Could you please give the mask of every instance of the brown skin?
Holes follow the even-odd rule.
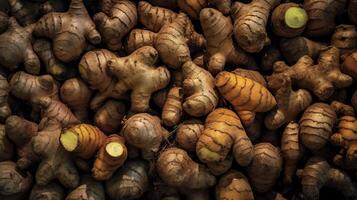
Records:
[[[264,123],[264,113],[258,113],[255,118],[251,125],[247,125],[249,126],[244,126],[245,130],[247,134],[247,135],[253,143],[256,143],[263,133]]]
[[[177,125],[180,121],[183,114],[182,102],[183,100],[183,92],[181,87],[172,87],[169,91],[166,101],[162,109],[162,113],[161,118],[163,122],[164,125],[170,127]]]
[[[133,29],[129,34],[127,37],[125,45],[125,50],[126,48],[127,53],[131,53],[137,49],[138,49],[144,46],[154,46],[156,41],[157,33],[144,29]]]
[[[260,74],[260,72],[254,70],[250,70],[239,68],[236,69],[231,72],[242,77],[244,77],[252,80],[259,83],[260,84],[265,87],[267,86],[267,84],[262,74]]]
[[[209,169],[209,170],[213,175],[218,176],[222,175],[227,172],[227,171],[231,169],[233,162],[233,157],[229,155],[225,160],[217,162],[210,162],[206,163],[206,164]]]
[[[236,199],[243,200],[254,200],[253,192],[247,178],[241,172],[235,171],[232,170],[227,173],[221,177],[217,185],[216,186],[216,200]]]
[[[4,32],[7,28],[9,24],[9,16],[4,12],[0,11],[0,33]]]
[[[15,18],[11,17],[9,20],[9,25],[8,29],[4,33],[0,35],[0,65],[11,70],[18,69],[19,65],[24,64],[26,71],[32,74],[39,74],[40,70],[40,61],[38,57],[35,53],[32,46],[32,33],[35,25],[29,25],[25,27],[21,27],[17,22]]]
[[[231,11],[231,0],[207,0],[210,5],[212,5],[218,10],[225,15],[229,15]]]
[[[86,40],[93,44],[99,44],[101,41],[101,36],[95,28],[95,24],[94,23],[89,16],[85,7],[82,0],[71,0],[71,3],[67,12],[63,13],[52,12],[47,14],[40,19],[36,24],[34,30],[34,35],[41,37],[45,37],[51,39],[53,43],[53,50],[54,54],[60,61],[65,62],[69,62],[78,59],[83,51],[85,50],[86,44]],[[48,26],[49,23],[53,26]]]
[[[331,45],[336,47],[340,49],[341,53],[341,58],[344,59],[348,56],[354,51],[356,50],[357,46],[357,34],[356,27],[353,25],[348,25],[342,24],[338,26],[337,26],[331,38]]]
[[[164,183],[160,181],[161,182],[153,182],[153,185],[148,194],[147,197],[150,200],[180,200],[180,195],[178,189],[174,187],[168,186]]]
[[[6,136],[5,126],[1,124],[0,125],[0,161],[12,160],[11,159],[14,154],[14,146],[10,141],[7,135]]]
[[[350,177],[344,172],[339,169],[333,168],[323,158],[315,157],[311,157],[305,165],[304,169],[297,172],[297,176],[301,178],[302,192],[304,199],[309,200],[319,200],[319,195],[320,189],[325,186],[327,187],[331,187],[335,189],[340,191],[343,196],[347,199],[355,199],[357,195],[356,188]]]
[[[185,112],[192,116],[197,117],[205,116],[213,110],[217,106],[219,97],[217,92],[215,89],[215,84],[213,76],[209,72],[193,63],[192,61],[187,61],[182,67],[182,72],[184,80],[183,83],[184,100],[183,105]]]
[[[209,71],[214,75],[223,70],[226,63],[227,64],[243,66],[251,67],[256,66],[254,59],[243,51],[235,46],[232,39],[231,35],[233,30],[233,26],[230,18],[225,16],[220,12],[214,9],[210,8],[204,8],[200,13],[200,20],[204,35],[207,41],[207,51],[205,55],[205,60],[207,64],[208,71]]]
[[[73,113],[76,117],[78,119],[81,121],[86,121],[88,118],[88,112],[89,102],[91,98],[92,94],[92,92],[88,87],[81,79],[77,78],[72,78],[74,79],[69,79],[65,81],[62,85],[60,89],[60,96],[63,103],[67,104],[69,108],[73,111]]]
[[[113,0],[109,1],[102,1],[102,7],[106,8],[110,8],[109,12],[105,9],[95,15],[93,19],[97,27],[103,38],[103,42],[107,45],[110,50],[119,50],[122,45],[121,41],[124,36],[129,33],[130,30],[136,25],[137,21],[137,13],[136,6],[133,2],[129,1],[124,1]],[[108,4],[104,6],[103,4]]]
[[[65,192],[63,188],[60,184],[54,183],[50,183],[50,184],[43,186],[35,185],[32,189],[29,198],[29,200],[40,200],[38,199],[47,200],[63,200],[65,197]]]
[[[152,98],[151,98],[155,105],[162,109],[166,101],[169,90],[170,89],[166,87],[166,88],[160,90],[154,93],[153,92]]]
[[[40,3],[36,2],[32,2],[21,0],[7,0],[9,4],[10,8],[11,16],[14,16],[19,22],[22,26],[26,26],[34,23],[37,21],[41,14],[40,10],[41,8],[41,1]]]
[[[193,119],[191,120],[187,120],[181,123],[176,130],[176,141],[181,148],[187,151],[195,152],[196,148],[196,144],[198,140],[204,129],[204,126],[202,122],[198,120]]]
[[[149,109],[149,101],[151,96],[154,92],[164,88],[167,86],[170,80],[170,74],[168,70],[164,67],[155,67],[154,65],[158,59],[158,52],[152,47],[147,46],[139,49],[135,51],[131,54],[129,56],[117,58],[112,59],[107,62],[109,72],[115,76],[118,80],[114,87],[116,92],[119,93],[119,96],[122,96],[130,90],[131,90],[131,106],[130,113],[136,113],[147,112]]]
[[[208,3],[207,0],[178,0],[177,3],[180,9],[186,13],[190,18],[195,20],[199,19],[199,14],[202,9],[206,7],[207,7]]]
[[[351,21],[355,24],[357,24],[357,0],[350,0],[348,6],[348,14]]]
[[[126,162],[124,166],[120,170],[115,173],[113,177],[106,182],[105,186],[106,192],[111,199],[116,200],[126,199],[128,200],[137,199],[141,197],[148,189],[149,183],[149,178],[147,173],[148,167],[147,163],[141,160],[132,160]]]
[[[201,189],[210,187],[214,185],[216,181],[215,177],[208,172],[207,169],[192,160],[189,156],[186,151],[178,148],[168,148],[162,151],[157,160],[156,165],[157,172],[160,177],[167,185],[177,187],[184,187],[192,189]]]
[[[339,59],[340,55],[339,50],[335,47],[326,47],[319,57],[318,62],[315,66],[314,61],[307,55],[302,57],[298,60],[296,64],[290,67],[282,61],[276,62],[274,65],[274,74],[268,77],[267,78],[269,84],[276,81],[276,79],[285,76],[290,77],[292,84],[298,86],[299,88],[306,89],[312,92],[321,100],[325,100],[329,98],[333,93],[336,88],[344,88],[350,86],[352,83],[352,79],[349,75],[343,74],[340,70],[339,63]]]
[[[119,132],[121,127],[122,121],[126,113],[126,111],[124,103],[117,101],[112,100],[108,100],[101,108],[99,108],[94,117],[94,122],[95,126],[96,126],[104,132],[108,134],[113,134],[111,133]]]
[[[283,59],[282,56],[282,54],[277,45],[271,45],[262,50],[262,55],[261,59],[260,68],[263,72],[269,72],[273,71],[273,66],[275,62]]]
[[[80,185],[70,192],[65,199],[66,200],[79,200],[77,199],[86,200],[105,200],[105,194],[103,186],[101,183],[94,180],[90,177],[88,176],[84,176],[81,181]]]
[[[11,110],[10,106],[8,102],[8,98],[10,90],[9,84],[5,76],[0,75],[0,121],[5,121],[6,118],[11,115]]]
[[[357,62],[357,51],[354,52],[348,56],[346,58],[342,64],[341,67],[341,71],[349,75],[355,79],[357,79],[357,66],[356,68]]]
[[[174,10],[175,9],[177,9],[177,0],[148,0],[151,4],[157,6],[166,8]]]

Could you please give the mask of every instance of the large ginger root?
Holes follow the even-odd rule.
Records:
[[[152,47],[147,46],[139,49],[135,51],[127,57],[113,58],[107,61],[108,69],[118,80],[115,86],[114,90],[121,96],[125,94],[129,90],[131,90],[131,112],[134,113],[147,112],[149,109],[149,101],[151,96],[154,92],[164,88],[167,86],[170,80],[170,72],[164,67],[154,67],[154,65],[158,59],[158,52]]]
[[[305,0],[303,6],[307,13],[309,18],[305,30],[305,34],[311,37],[317,37],[326,35],[331,34],[335,27],[335,18],[336,16],[344,13],[346,4],[346,0]]]
[[[94,179],[102,181],[104,180],[108,180],[113,174],[117,169],[123,165],[127,158],[127,149],[125,145],[125,141],[124,138],[118,135],[113,134],[107,137],[103,145],[99,150],[95,160],[93,169],[92,170],[92,175]]]
[[[165,103],[162,109],[162,113],[161,117],[164,125],[171,127],[178,124],[181,119],[183,112],[182,104],[183,98],[183,92],[181,87],[172,87],[169,92]]]
[[[176,141],[181,148],[187,151],[195,152],[196,148],[196,144],[198,140],[204,129],[204,126],[201,121],[192,119],[194,120],[187,120],[181,123],[178,127],[176,131]]]
[[[286,37],[294,37],[300,35],[304,31],[305,27],[306,24],[308,20],[308,16],[305,10],[299,4],[293,3],[283,3],[276,7],[272,13],[271,19],[272,23],[273,31],[277,36]]]
[[[247,78],[225,71],[220,73],[216,77],[216,86],[224,98],[230,102],[233,106],[239,117],[244,125],[248,125],[253,122],[256,114],[256,112],[265,112],[270,110],[276,105],[276,101],[273,95],[262,85],[257,82]]]
[[[11,160],[12,156],[13,158],[14,151],[14,147],[12,143],[10,142],[9,138],[6,133],[6,130],[4,125],[0,124],[0,161]]]
[[[184,63],[182,67],[182,71],[184,78],[183,87],[184,95],[185,99],[183,105],[185,112],[192,116],[196,117],[200,117],[205,115],[211,112],[217,106],[219,98],[217,93],[215,89],[215,84],[213,76],[209,72],[193,63],[192,61],[187,61],[189,62]]]
[[[29,200],[37,200],[41,199],[46,200],[46,199],[51,200],[63,200],[65,197],[65,192],[61,185],[56,183],[50,183],[47,185],[43,186],[35,185],[32,189],[29,198]]]
[[[312,157],[307,162],[304,169],[297,172],[297,174],[301,179],[303,197],[307,200],[319,200],[319,195],[320,189],[325,186],[329,187],[334,188],[340,191],[343,196],[347,199],[354,199],[357,197],[357,193],[355,185],[347,174],[339,169],[333,168],[322,158],[316,157]]]
[[[339,50],[335,47],[329,47],[324,49],[321,53],[318,60],[318,64],[314,65],[314,61],[308,56],[304,56],[299,59],[296,64],[290,67],[286,65],[283,61],[276,62],[274,66],[274,74],[266,79],[270,82],[275,82],[276,78],[283,76],[288,76],[291,80],[293,85],[296,85],[300,88],[307,89],[312,92],[321,100],[325,100],[329,98],[333,93],[336,88],[342,88],[350,86],[352,83],[352,78],[345,74],[341,73],[339,66],[339,56],[340,58]]]
[[[357,80],[357,51],[354,52],[348,56],[346,58],[341,66],[341,71],[346,74],[350,75],[352,77]],[[357,41],[356,42],[357,44]]]
[[[60,96],[63,102],[68,105],[71,110],[73,110],[73,114],[81,121],[84,121],[88,119],[88,112],[89,102],[91,98],[92,94],[92,92],[88,87],[81,79],[77,78],[72,78],[74,79],[69,79],[65,81],[62,85],[60,89]]]
[[[61,129],[62,129],[61,125],[58,121],[54,120],[49,120],[45,118],[41,121],[42,129],[34,138],[32,142],[33,148],[35,153],[40,156],[41,162],[38,167],[36,173],[36,184],[43,186],[48,184],[52,181],[57,178],[61,184],[67,188],[72,188],[76,187],[79,183],[79,175],[69,154],[61,147],[60,143]]]
[[[250,3],[246,4],[239,2],[235,2],[231,8],[232,18],[234,22],[234,30],[233,30],[236,40],[241,48],[246,51],[252,53],[261,51],[266,44],[270,42],[266,32],[266,26],[269,14],[274,7],[279,4],[280,0],[254,0]]]
[[[9,23],[9,16],[4,12],[0,11],[0,34],[4,32],[8,27]]]
[[[240,166],[247,166],[251,162],[253,155],[253,146],[250,140],[246,134],[238,116],[232,111],[224,108],[220,108],[215,110],[208,115],[206,119],[204,130],[197,143],[196,148],[196,152],[200,160],[205,163],[210,162],[218,162],[222,161],[226,159],[231,149],[232,149],[234,157]]]
[[[143,161],[139,160],[133,160],[125,163],[125,165],[116,173],[115,173],[113,177],[106,182],[106,191],[109,197],[114,200],[120,200],[124,199],[131,200],[140,198],[148,189],[149,183],[149,178],[147,173],[148,169],[147,163]]]
[[[357,48],[357,31],[355,25],[350,25],[342,24],[338,26],[337,26],[335,30],[335,31],[331,37],[331,45],[336,47],[340,49],[341,55],[342,60]]]
[[[201,189],[210,187],[214,185],[216,181],[215,177],[209,173],[207,169],[203,166],[193,161],[189,156],[186,151],[178,148],[167,148],[160,154],[157,160],[156,166],[158,174],[163,181],[170,186],[179,187],[183,187],[193,189]]]
[[[247,169],[251,185],[254,190],[261,193],[270,191],[275,184],[280,174],[282,167],[282,158],[279,149],[275,147],[269,143],[259,143],[254,146],[254,155],[253,159],[251,163]]]
[[[0,65],[9,69],[14,70],[18,68],[20,64],[24,64],[26,71],[32,74],[39,74],[40,70],[40,61],[38,57],[34,51],[32,45],[32,33],[35,25],[29,25],[25,27],[21,27],[17,22],[15,18],[11,17],[9,20],[9,25],[8,29],[4,33],[0,35]]]
[[[223,70],[226,63],[234,65],[241,65],[249,67],[252,67],[256,65],[254,59],[250,56],[234,45],[233,40],[231,36],[233,29],[232,23],[230,18],[225,16],[220,12],[214,9],[210,8],[204,8],[200,13],[200,20],[204,35],[207,40],[207,52],[205,56],[205,60],[207,60],[207,66],[208,70],[214,75]]]
[[[133,29],[129,34],[126,40],[125,47],[127,53],[131,53],[137,49],[138,49],[144,46],[154,46],[156,41],[157,33],[144,29]]]
[[[332,107],[326,104],[322,103],[315,103],[308,107],[305,111],[300,120],[299,124],[300,140],[304,146],[311,150],[317,150],[321,149],[325,146],[329,139],[332,134],[333,128],[337,120],[336,114]]]
[[[226,200],[231,199],[248,200],[252,200],[254,199],[253,192],[249,183],[247,179],[242,172],[234,171],[232,170],[221,177],[216,187],[216,200]]]
[[[103,37],[103,40],[107,45],[110,50],[119,50],[122,45],[121,41],[124,36],[136,25],[137,21],[137,12],[135,4],[130,1],[126,1],[112,0],[110,1],[102,1],[102,7],[106,8],[110,8],[110,10],[102,9],[102,12],[97,13],[94,17],[94,20],[97,26],[99,31]],[[103,4],[108,4],[104,6]]]
[[[207,0],[177,0],[177,3],[180,9],[186,13],[191,18],[197,20],[195,19],[199,19],[199,15],[201,10],[206,7],[208,3]]]
[[[11,115],[11,110],[10,106],[8,102],[8,98],[10,90],[9,84],[5,76],[0,75],[0,120],[3,121],[9,116]]]
[[[105,200],[105,195],[104,188],[101,183],[94,180],[91,177],[85,176],[81,181],[80,185],[69,193],[66,198],[66,200],[79,200],[77,199],[84,200]]]
[[[21,169],[26,169],[35,163],[39,161],[39,157],[35,153],[32,144],[32,140],[38,133],[38,126],[34,123],[25,119],[19,117],[14,114],[6,119],[5,126],[5,131],[7,136],[16,146],[17,153],[18,157],[16,164]]]
[[[53,42],[53,51],[56,58],[64,62],[69,62],[78,59],[84,50],[86,46],[86,39],[93,44],[99,44],[101,41],[101,37],[97,30],[95,29],[95,25],[90,18],[84,5],[82,0],[71,0],[71,3],[67,12],[63,13],[52,12],[47,14],[40,19],[36,24],[33,31],[36,36],[45,37],[50,38]],[[49,23],[52,26],[48,26]]]
[[[94,117],[94,125],[96,126],[105,133],[110,134],[120,131],[121,123],[126,113],[125,105],[121,102],[112,100],[108,100],[101,108],[99,108]]]
[[[348,6],[348,14],[350,19],[353,23],[357,25],[357,0],[350,0]]]
[[[97,127],[87,124],[79,124],[68,129],[64,130],[60,137],[60,142],[66,151],[73,153],[77,156],[84,159],[88,159],[95,155],[98,149],[102,147],[105,142],[106,138],[103,132],[100,131]]]
[[[305,110],[312,102],[312,98],[310,94],[307,90],[301,89],[294,91],[292,88],[291,81],[290,77],[283,76],[269,83],[270,88],[276,89],[275,96],[277,103],[277,107],[271,111],[269,113],[265,118],[264,122],[266,127],[271,130],[275,130],[277,129],[286,123],[288,123],[296,118],[298,114]]]

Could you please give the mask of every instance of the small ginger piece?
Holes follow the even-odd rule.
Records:
[[[95,28],[95,24],[91,19],[86,9],[82,0],[71,0],[68,11],[64,13],[54,12],[49,13],[42,17],[36,24],[33,31],[35,36],[44,37],[51,39],[53,43],[53,51],[56,58],[63,62],[69,62],[78,59],[82,53],[85,49],[86,45],[86,39],[93,44],[99,44],[101,41],[101,36]],[[48,26],[49,23],[52,26]]]
[[[9,23],[9,16],[4,12],[0,11],[0,34],[4,32],[8,27]]]
[[[196,20],[199,19],[199,15],[201,10],[206,7],[207,7],[208,3],[207,0],[177,0],[178,7],[187,14],[191,18]]]
[[[233,30],[233,26],[230,18],[225,16],[220,12],[214,9],[210,8],[204,8],[200,13],[200,20],[204,35],[207,41],[207,51],[205,55],[205,59],[207,64],[208,71],[214,75],[223,70],[225,65],[228,64],[243,66],[252,67],[256,66],[254,59],[243,51],[235,46],[232,39],[231,35]]]
[[[179,187],[183,187],[193,189],[200,189],[207,188],[213,186],[216,182],[215,177],[209,173],[207,169],[203,166],[193,161],[189,156],[186,151],[178,148],[168,148],[162,151],[157,160],[156,165],[157,172],[160,177],[164,182],[170,186]]]
[[[114,176],[105,183],[106,192],[111,199],[116,200],[120,200],[124,199],[131,200],[140,198],[148,189],[149,185],[149,178],[147,173],[148,169],[148,166],[146,162],[141,160],[131,160],[126,162],[124,166],[118,171],[114,175]]]
[[[254,120],[256,112],[266,112],[270,110],[277,104],[275,99],[273,95],[262,85],[257,82],[247,78],[225,71],[220,73],[216,77],[216,86],[222,96],[232,104],[240,119],[245,126],[250,125]]]
[[[102,12],[97,13],[93,18],[99,31],[103,37],[103,42],[107,45],[110,50],[119,50],[122,45],[121,41],[124,36],[136,25],[137,21],[137,11],[136,7],[134,3],[130,1],[111,0],[109,1],[101,1],[102,4]],[[110,8],[110,10],[104,9],[103,8]],[[104,6],[103,4],[108,4]]]
[[[222,108],[218,108],[209,114],[206,119],[204,130],[198,140],[196,147],[196,152],[200,160],[205,163],[212,162],[218,162],[222,161],[226,159],[231,149],[232,149],[233,155],[239,165],[243,166],[247,166],[251,162],[253,155],[253,146],[250,140],[246,134],[244,129],[237,115],[233,111],[226,109]]]
[[[0,120],[3,121],[9,116],[12,114],[10,106],[8,102],[8,98],[10,90],[10,88],[9,84],[5,76],[0,75]]]
[[[0,124],[0,161],[12,160],[11,159],[14,154],[14,146],[9,139],[8,135],[6,134],[6,130],[4,125]]]
[[[297,86],[302,89],[306,89],[312,92],[321,100],[326,100],[332,95],[336,88],[344,88],[350,86],[352,83],[352,79],[349,75],[343,74],[340,70],[339,58],[340,56],[339,50],[335,47],[326,47],[319,57],[318,62],[315,66],[313,60],[309,56],[305,55],[298,60],[296,64],[290,67],[286,65],[283,61],[276,62],[274,65],[274,72],[272,76],[267,77],[268,83],[275,82],[278,77],[285,76],[290,77],[292,84]]]
[[[182,102],[183,100],[183,92],[181,87],[172,87],[169,92],[167,96],[167,98],[162,110],[162,114],[161,117],[164,125],[171,127],[178,124],[183,114]]]
[[[335,31],[331,37],[331,45],[336,47],[340,49],[341,53],[341,57],[343,60],[348,56],[354,51],[357,49],[357,31],[355,25],[350,25],[343,24],[336,26],[336,27]]]
[[[73,113],[79,121],[84,121],[88,119],[88,112],[89,102],[91,98],[92,94],[92,92],[88,87],[81,79],[77,78],[73,78],[65,81],[62,85],[60,89],[60,96],[63,102],[68,105],[71,110],[73,110]]]
[[[126,113],[125,111],[125,107],[124,103],[117,101],[113,100],[109,100],[100,108],[99,108],[94,117],[94,122],[95,126],[96,126],[105,133],[110,134],[120,131],[121,123]]]
[[[81,181],[80,185],[70,192],[65,199],[66,200],[105,200],[105,193],[103,185],[99,182],[88,176],[84,176],[82,180]]]
[[[54,183],[49,183],[48,185],[42,186],[37,185],[33,186],[33,187],[29,196],[29,200],[37,200],[41,199],[46,200],[46,199],[51,200],[63,200],[65,197],[65,192],[63,188],[60,184],[56,183],[52,182]]]
[[[156,41],[157,33],[144,29],[133,29],[129,34],[126,40],[125,47],[127,53],[131,53],[140,48],[144,46],[154,46]]]
[[[308,20],[308,16],[306,12],[302,7],[301,5],[294,3],[283,3],[276,7],[272,13],[271,19],[272,23],[273,31],[277,36],[284,37],[294,37],[300,35],[301,35],[305,28],[305,26]]]
[[[275,184],[279,176],[282,169],[283,160],[279,149],[275,147],[269,143],[259,143],[254,146],[254,156],[250,164],[247,169],[249,178],[252,188],[256,191],[261,193],[270,191]]]
[[[192,61],[187,61],[182,67],[182,71],[184,79],[183,84],[184,99],[183,106],[185,112],[192,116],[196,117],[200,117],[206,115],[212,111],[217,106],[219,97],[215,89],[215,82],[213,76],[209,72],[193,63]]]
[[[348,6],[348,14],[350,19],[353,23],[357,25],[357,0],[350,0]]]
[[[155,67],[154,65],[158,59],[158,53],[153,47],[145,46],[135,51],[127,57],[113,58],[108,61],[107,62],[109,72],[115,76],[118,80],[114,87],[115,92],[122,96],[131,89],[131,107],[130,111],[133,113],[137,113],[146,112],[149,110],[149,101],[151,96],[154,92],[164,88],[169,84],[170,78],[170,74],[169,70],[164,67]]]
[[[344,73],[349,75],[355,79],[357,79],[357,51],[354,52],[348,56],[346,58],[341,66],[341,71]],[[357,39],[356,42],[357,44]]]
[[[107,137],[104,143],[97,153],[96,159],[94,163],[94,166],[92,170],[92,175],[94,179],[101,181],[110,179],[113,174],[117,169],[123,165],[127,158],[127,149],[125,145],[125,141],[123,137],[122,137],[118,135],[114,134]]]
[[[216,200],[226,200],[231,199],[248,200],[252,200],[254,199],[253,192],[249,183],[248,180],[243,173],[236,171],[232,170],[227,173],[221,177],[217,185],[216,186]]]
[[[88,124],[79,124],[63,131],[60,137],[60,142],[64,149],[69,152],[73,153],[77,156],[84,159],[88,159],[95,155],[98,149],[105,143],[106,137],[103,132],[96,127]]]
[[[181,148],[187,151],[195,152],[196,148],[196,144],[198,140],[204,129],[204,126],[201,121],[193,119],[191,120],[187,120],[181,123],[178,127],[176,131],[176,141]]]

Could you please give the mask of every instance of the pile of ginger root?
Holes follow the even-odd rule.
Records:
[[[171,0],[1,0],[0,5],[0,200],[186,200],[323,200],[336,199],[357,200],[357,0],[351,0]]]

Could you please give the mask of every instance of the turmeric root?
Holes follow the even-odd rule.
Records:
[[[160,177],[167,185],[177,187],[183,187],[193,189],[201,189],[210,187],[214,185],[216,181],[215,177],[208,172],[207,169],[192,160],[189,156],[186,151],[178,148],[167,148],[160,154],[156,163],[157,172]]]
[[[136,25],[137,21],[137,12],[136,7],[134,3],[130,1],[124,1],[113,0],[109,1],[102,1],[102,4],[109,4],[107,5],[102,5],[102,7],[110,8],[110,11],[103,10],[94,16],[94,20],[99,31],[103,37],[103,40],[106,44],[110,50],[119,50],[122,45],[121,41],[124,36]]]
[[[350,19],[353,23],[357,25],[357,1],[355,0],[350,0],[348,6],[348,14]]]
[[[91,98],[92,94],[92,92],[88,87],[81,79],[77,78],[72,78],[74,79],[69,79],[65,81],[62,85],[60,89],[60,95],[63,102],[68,105],[71,110],[73,110],[73,113],[79,121],[84,121],[88,119],[88,112],[89,102]]]
[[[113,177],[106,182],[106,191],[109,197],[114,200],[118,200],[125,199],[129,200],[136,199],[140,198],[148,189],[149,183],[149,178],[147,172],[148,168],[147,163],[141,160],[132,160],[126,162],[124,166],[119,171],[115,173]]]
[[[275,147],[269,143],[259,143],[254,146],[254,156],[250,164],[247,169],[248,170],[248,174],[252,188],[256,191],[261,193],[270,191],[279,177],[282,167],[282,158],[279,149]]]
[[[50,38],[53,42],[53,51],[56,58],[63,62],[69,62],[78,59],[84,50],[86,46],[86,39],[93,44],[99,44],[101,41],[101,36],[95,28],[95,24],[90,18],[82,0],[71,0],[71,3],[67,12],[63,13],[52,12],[47,14],[40,19],[36,24],[33,31],[35,36]],[[52,26],[48,26],[49,23]]]
[[[252,200],[254,199],[253,192],[247,178],[245,177],[243,173],[236,171],[232,170],[221,177],[216,187],[216,199],[219,200],[237,199],[242,200]]]
[[[266,26],[269,14],[275,6],[279,4],[280,0],[254,0],[250,3],[246,4],[239,2],[235,2],[231,8],[232,18],[234,22],[234,26],[233,31],[236,40],[241,48],[246,51],[252,53],[261,51],[266,44],[271,42],[266,33]]]
[[[35,185],[32,189],[29,198],[29,200],[36,200],[41,199],[45,200],[46,199],[57,200],[61,200],[65,198],[65,192],[61,185],[56,183],[50,183],[47,185],[43,186]]]
[[[9,23],[9,16],[4,12],[0,11],[0,34],[4,32],[8,27]]]
[[[170,80],[170,74],[168,70],[164,67],[153,67],[158,58],[158,52],[152,47],[147,46],[139,49],[135,51],[127,57],[113,58],[107,62],[109,72],[115,76],[118,80],[113,89],[122,97],[128,90],[131,90],[131,113],[135,113],[146,112],[149,110],[149,101],[151,96],[154,92],[164,88],[167,86]]]
[[[183,112],[182,104],[183,96],[183,92],[181,87],[172,87],[169,92],[167,96],[167,98],[162,110],[162,117],[163,124],[169,127],[171,127],[178,124],[181,119]]]
[[[204,129],[204,126],[201,121],[192,119],[194,120],[187,120],[181,123],[178,127],[176,131],[176,141],[181,148],[187,151],[195,152],[196,148],[196,144],[198,140]]]
[[[0,120],[3,121],[9,116],[11,115],[11,110],[10,106],[8,102],[8,98],[10,90],[9,84],[7,80],[4,76],[0,75]]]
[[[18,68],[20,64],[24,64],[26,71],[32,74],[39,74],[40,70],[40,62],[38,57],[34,51],[32,45],[32,32],[34,28],[34,25],[29,25],[25,27],[21,27],[17,22],[15,18],[11,17],[9,20],[9,26],[5,33],[0,34],[0,65],[11,70],[14,70]]]
[[[94,179],[102,181],[104,180],[108,180],[113,174],[117,169],[123,165],[127,158],[127,149],[125,145],[125,141],[123,137],[122,137],[118,135],[114,134],[107,137],[103,145],[99,150],[92,170],[92,175]]]
[[[225,16],[220,12],[214,9],[210,8],[204,8],[200,13],[200,20],[204,35],[207,41],[207,51],[205,57],[207,64],[208,71],[214,75],[223,70],[225,65],[225,64],[240,65],[251,67],[255,66],[256,64],[253,58],[244,52],[240,49],[234,46],[233,40],[231,36],[233,30],[233,26],[230,18]]]
[[[332,167],[322,158],[317,157],[313,157],[308,160],[303,170],[298,170],[297,174],[301,179],[303,197],[307,200],[319,200],[319,195],[320,189],[325,186],[334,188],[340,191],[343,196],[347,199],[355,199],[357,195],[355,186],[350,177],[344,172],[338,169]]]
[[[12,143],[10,141],[7,135],[5,130],[5,126],[1,124],[0,125],[0,161],[11,160],[12,156],[13,158],[14,151],[14,147]]]
[[[341,66],[341,71],[344,73],[349,75],[355,79],[357,79],[357,66],[356,68],[357,62],[357,51],[355,51],[347,57],[346,58]]]
[[[258,71],[250,70],[239,68],[236,69],[231,72],[239,76],[250,79],[254,81],[259,83],[260,84],[265,87],[267,87],[267,84],[264,78]]]
[[[231,0],[207,0],[209,4],[210,4],[217,8],[217,10],[218,10],[225,15],[228,15],[231,11]]]
[[[127,53],[131,53],[137,49],[138,49],[144,46],[154,46],[156,41],[157,33],[155,33],[151,31],[143,29],[133,29],[129,34],[126,40],[125,47]]]
[[[308,56],[301,57],[295,65],[289,67],[282,61],[276,62],[274,65],[274,74],[268,77],[268,83],[274,82],[277,77],[284,75],[290,77],[293,85],[296,85],[300,88],[307,89],[312,92],[321,100],[325,100],[329,98],[333,93],[336,88],[342,88],[350,86],[352,83],[352,78],[349,76],[341,72],[339,66],[339,50],[335,47],[329,47],[324,49],[321,53],[318,60],[318,64],[314,65],[314,61]]]
[[[77,199],[86,200],[104,200],[105,198],[104,188],[101,183],[94,180],[90,177],[89,176],[85,176],[81,181],[80,185],[69,193],[67,196],[65,200],[79,200]]]
[[[340,49],[341,54],[341,58],[343,59],[351,53],[356,50],[357,46],[357,31],[355,26],[351,25],[348,25],[342,24],[338,26],[337,26],[335,30],[335,31],[331,37],[331,45],[336,47]]]
[[[197,143],[196,148],[196,152],[200,160],[205,163],[210,162],[219,162],[225,160],[229,153],[231,149],[235,158],[239,165],[243,166],[247,166],[251,162],[253,155],[253,146],[251,142],[246,134],[238,116],[232,111],[227,109],[222,108],[218,108],[209,114],[206,119],[205,126],[204,130]]]
[[[108,100],[101,108],[99,108],[94,117],[94,122],[95,126],[96,126],[105,133],[110,134],[120,131],[121,123],[125,115],[125,105],[121,102],[112,100]]]
[[[276,105],[276,101],[272,94],[263,86],[257,82],[247,78],[225,71],[220,73],[216,77],[216,86],[224,98],[230,102],[233,106],[239,117],[244,125],[248,125],[253,122],[256,114],[256,112],[265,112],[270,110]]]
[[[199,19],[199,15],[201,10],[206,7],[207,7],[207,0],[177,0],[178,7],[183,11],[191,18],[196,20]]]
[[[184,78],[183,87],[184,95],[185,99],[183,105],[185,112],[192,116],[196,117],[200,117],[205,115],[211,112],[217,106],[219,97],[215,89],[215,85],[213,76],[209,72],[193,63],[192,61],[187,61],[189,62],[184,63],[182,67],[182,71]]]

